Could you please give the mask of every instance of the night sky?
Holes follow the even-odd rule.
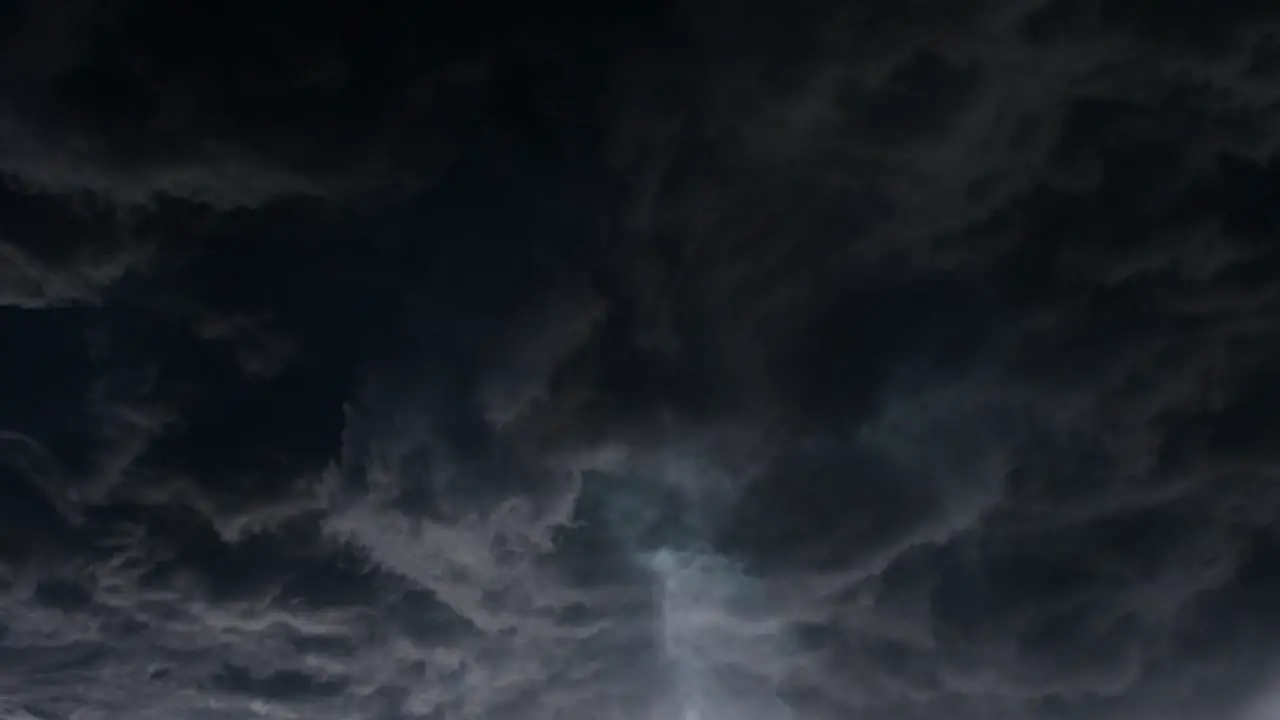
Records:
[[[638,0],[493,4],[447,0],[9,0],[0,4],[0,720],[1275,720],[1280,717],[1280,7],[1272,0]]]

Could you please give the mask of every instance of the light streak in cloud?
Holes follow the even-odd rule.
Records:
[[[779,679],[775,670],[781,666],[785,649],[785,627],[760,604],[761,590],[727,559],[705,551],[678,551],[665,548],[653,554],[649,563],[661,585],[663,646],[676,676],[675,683],[686,720],[728,720],[732,718],[750,718],[754,720],[790,720],[792,713],[776,695],[773,688]],[[736,687],[744,678],[749,686]]]

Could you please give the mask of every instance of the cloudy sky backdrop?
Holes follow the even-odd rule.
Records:
[[[475,2],[24,1],[0,4],[0,716],[6,720],[553,720],[1272,720],[1280,715],[1280,350],[1280,7],[1264,0],[901,0],[484,5]]]

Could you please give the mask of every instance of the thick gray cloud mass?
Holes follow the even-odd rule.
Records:
[[[512,12],[412,2],[324,6],[302,16],[277,5],[85,2],[6,5],[0,18],[0,532],[0,718],[34,718],[626,718],[690,720],[1271,719],[1280,680],[1280,243],[1280,14],[1266,2],[921,2],[624,5],[584,17],[558,6]]]

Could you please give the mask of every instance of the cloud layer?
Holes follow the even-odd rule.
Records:
[[[296,15],[265,7],[180,11],[134,2],[14,5],[0,41],[0,256],[0,475],[0,718],[337,718],[1020,719],[1261,718],[1275,686],[1280,512],[1274,409],[1280,406],[1280,218],[1271,200],[1280,184],[1280,17],[1264,3],[1016,2],[629,6],[564,24],[550,11],[512,15],[405,2]]]

